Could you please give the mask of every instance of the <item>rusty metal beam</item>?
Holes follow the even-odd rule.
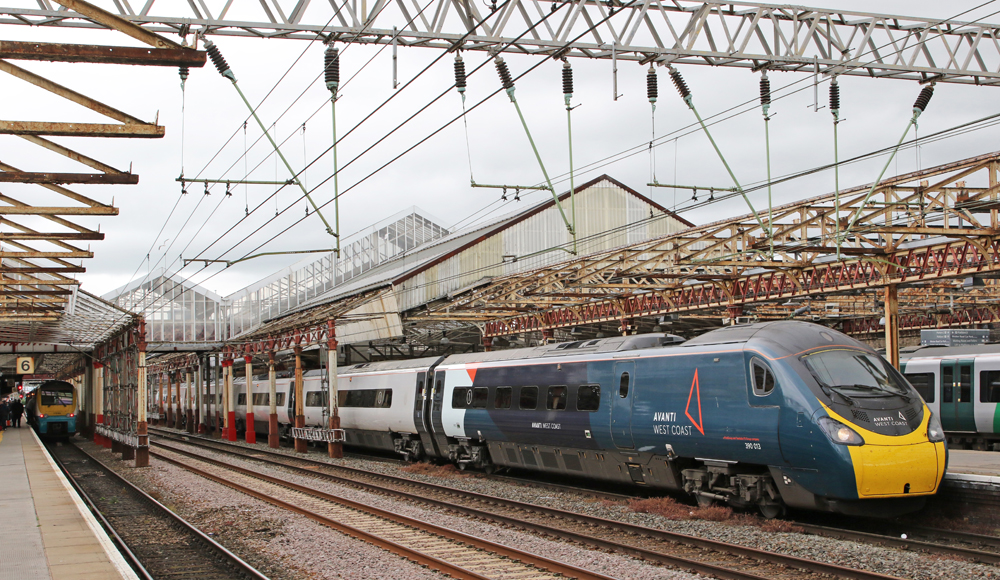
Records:
[[[155,48],[168,49],[183,49],[183,46],[145,29],[131,22],[97,7],[83,0],[55,0],[60,4],[93,21],[119,31]]]
[[[28,266],[20,267],[0,266],[0,273],[17,274],[34,274],[43,273],[58,274],[81,273],[85,273],[86,269],[81,266],[47,267]],[[51,285],[62,285],[60,281],[45,282]]]
[[[117,174],[55,173],[27,172],[0,172],[0,182],[39,184],[128,184],[133,185],[138,183],[138,174]]]
[[[16,296],[21,295],[44,296],[67,296],[72,294],[72,290],[61,289],[59,290],[0,290],[0,296]]]
[[[23,139],[45,148],[104,173],[126,173],[124,172],[56,143],[33,135],[18,135]]]
[[[112,124],[17,121],[0,121],[0,134],[93,137],[126,138],[162,138],[165,134],[165,128],[157,125],[137,124],[116,125]]]
[[[43,61],[139,65],[152,66],[176,66],[203,67],[206,62],[206,52],[188,48],[172,49],[157,49],[117,46],[105,46],[6,41],[0,41],[0,58]]]
[[[44,251],[34,251],[12,252],[0,251],[0,259],[4,258],[21,259],[43,259],[89,258],[93,258],[93,252],[89,251],[46,252]]]
[[[119,211],[118,208],[109,206],[87,207],[48,207],[20,206],[8,207],[0,206],[0,215],[118,215]]]
[[[0,241],[21,240],[79,240],[83,241],[88,240],[100,241],[105,239],[105,233],[76,233],[72,232],[56,233],[43,233],[39,232],[23,233],[18,233],[0,232]]]

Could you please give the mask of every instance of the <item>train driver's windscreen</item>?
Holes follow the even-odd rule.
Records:
[[[44,387],[39,389],[40,405],[50,406],[57,405],[73,405],[73,391],[70,389]]]
[[[824,389],[832,389],[840,393],[846,392],[851,396],[872,397],[901,395],[906,396],[912,393],[907,385],[889,366],[886,362],[876,355],[858,350],[832,349],[822,351],[804,356],[802,360]]]

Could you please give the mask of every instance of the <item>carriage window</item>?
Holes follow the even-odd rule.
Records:
[[[237,396],[237,405],[245,405],[246,403],[246,394],[244,393],[239,393]]]
[[[459,409],[467,408],[471,403],[471,398],[472,396],[471,389],[466,387],[460,387],[453,389],[452,408]]]
[[[260,393],[253,393],[253,406],[265,406],[269,405],[269,393],[265,392]]]
[[[764,362],[758,359],[754,358],[751,362],[753,381],[753,390],[755,395],[760,396],[767,396],[772,392],[775,384],[774,377],[771,371]]]
[[[942,369],[942,402],[953,402],[953,388],[954,384],[953,369],[952,367],[946,367]]]
[[[548,388],[546,407],[549,410],[564,410],[566,407],[567,387],[563,386],[552,386]]]
[[[285,393],[276,393],[276,406],[283,406],[285,401]]]
[[[436,382],[436,386],[433,394],[442,393],[442,381],[443,380],[439,379]]]
[[[620,398],[627,398],[629,390],[629,385],[630,377],[628,372],[623,372],[620,378],[619,394]]]
[[[600,385],[584,385],[577,388],[577,409],[581,411],[594,411],[598,410],[600,403]]]
[[[485,408],[488,400],[488,387],[477,387],[473,389],[471,405],[472,408]]]
[[[328,401],[325,391],[312,391],[306,393],[306,407],[327,407]]]
[[[523,410],[534,410],[537,405],[538,388],[534,386],[529,387],[520,387],[519,408]]]
[[[338,391],[338,407],[344,407],[367,408],[387,408],[391,407],[392,395],[392,389],[366,389],[360,390]],[[317,406],[325,406],[327,400],[325,396],[321,399],[323,405],[314,405]],[[316,391],[315,393],[326,395],[324,391]]]
[[[418,379],[417,384],[417,397],[419,398],[423,398],[424,392],[424,383],[423,379]]]
[[[982,371],[980,374],[980,401],[986,403],[1000,403],[1000,371]]]
[[[512,387],[497,387],[494,399],[494,408],[499,409],[510,409],[512,398]]]
[[[967,365],[962,365],[960,368],[960,389],[959,402],[969,402],[972,400],[971,391],[972,386],[971,383],[971,366]]]
[[[925,402],[930,403],[934,402],[935,398],[935,378],[934,373],[908,373],[904,375],[908,381],[918,392]]]
[[[73,405],[73,391],[68,391],[49,389],[40,390],[40,399],[41,405]]]

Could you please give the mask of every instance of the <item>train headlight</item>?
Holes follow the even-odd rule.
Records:
[[[945,440],[944,432],[941,424],[938,418],[932,413],[930,413],[927,430],[927,437],[930,442],[941,442]]]
[[[858,446],[864,444],[864,439],[856,432],[848,426],[829,417],[821,417],[818,421],[825,433],[832,442],[841,445],[851,445]]]

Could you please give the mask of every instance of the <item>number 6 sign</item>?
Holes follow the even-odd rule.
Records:
[[[32,357],[18,357],[16,361],[17,370],[17,374],[34,374],[34,361]]]

